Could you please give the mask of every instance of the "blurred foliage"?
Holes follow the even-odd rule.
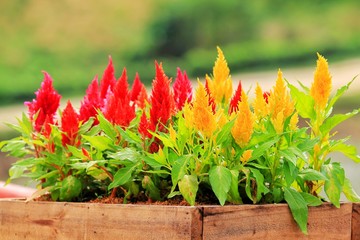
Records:
[[[62,95],[81,95],[85,93],[85,88],[97,73],[100,78],[107,64],[107,57],[111,54],[117,69],[126,67],[131,79],[138,70],[142,81],[149,84],[154,77],[154,60],[163,61],[166,73],[173,78],[177,65],[187,71],[190,76],[202,78],[205,73],[211,72],[210,65],[215,56],[215,46],[221,46],[233,72],[267,68],[274,69],[287,65],[306,64],[308,60],[313,59],[316,52],[320,52],[333,60],[360,55],[360,23],[358,19],[360,12],[360,2],[355,0],[339,1],[332,0],[324,1],[284,1],[274,0],[244,1],[230,0],[226,1],[154,0],[140,0],[126,1],[106,0],[102,1],[88,0],[85,5],[81,0],[52,1],[36,0],[15,0],[11,1],[0,1],[0,29],[1,43],[0,74],[1,80],[0,103],[20,102],[31,99],[42,79],[41,70],[46,70],[54,79],[55,86]],[[115,74],[120,76],[120,71]]]

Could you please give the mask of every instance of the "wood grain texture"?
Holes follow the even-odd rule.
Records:
[[[352,239],[355,240],[360,240],[360,203],[353,203],[353,207],[352,224]]]
[[[140,205],[101,204],[46,202],[32,202],[0,200],[0,239],[7,239],[11,240],[22,239],[119,239],[202,239],[202,216],[199,208],[193,207],[172,206]]]
[[[299,229],[292,216],[286,204],[270,205],[258,205],[228,206],[220,207],[216,206],[210,207],[204,207],[203,211],[203,239],[274,239],[278,240],[285,239],[332,239],[336,240],[345,239],[351,239],[351,227],[352,207],[352,203],[344,203],[339,210],[330,204],[325,204],[319,207],[311,207],[309,211],[308,231],[308,235],[304,235]]]

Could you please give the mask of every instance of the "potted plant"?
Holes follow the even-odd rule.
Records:
[[[61,97],[53,87],[50,75],[44,71],[44,79],[32,102],[26,102],[29,112],[23,115],[15,129],[20,132],[21,136],[2,142],[0,146],[3,151],[20,158],[11,168],[9,181],[19,177],[28,177],[38,183],[38,191],[27,201],[0,202],[2,209],[12,209],[9,214],[2,210],[1,214],[5,216],[18,215],[12,220],[23,219],[24,214],[38,227],[53,227],[49,234],[65,237],[69,226],[80,221],[82,230],[79,236],[92,238],[99,234],[108,233],[110,228],[121,230],[118,236],[124,236],[131,233],[140,238],[147,234],[152,238],[169,237],[173,238],[250,237],[304,237],[308,234],[313,237],[351,237],[352,203],[340,203],[340,194],[344,193],[350,202],[360,202],[340,163],[329,158],[329,153],[339,151],[356,162],[360,161],[354,146],[345,144],[347,139],[334,139],[333,127],[358,113],[358,109],[346,114],[331,114],[335,103],[347,90],[352,82],[339,89],[331,97],[331,77],[326,59],[319,54],[313,82],[310,88],[301,84],[299,88],[286,81],[279,69],[274,87],[268,92],[262,90],[260,84],[256,84],[254,97],[250,98],[240,83],[234,88],[223,52],[219,49],[212,76],[206,75],[204,84],[199,79],[195,90],[185,71],[177,70],[177,76],[172,86],[160,63],[155,62],[155,76],[150,95],[137,74],[130,89],[125,67],[120,77],[116,80],[111,58],[100,82],[96,76],[90,84],[78,112],[68,100],[66,107],[57,114]],[[128,231],[119,226],[129,219]],[[105,202],[130,203],[122,205],[104,205]],[[336,219],[337,227],[328,222],[330,216]],[[104,216],[112,223],[103,223]],[[169,204],[172,206],[159,206],[154,204]],[[25,236],[28,232],[22,232],[17,235]],[[85,217],[95,213],[97,217]],[[32,201],[39,198],[47,201]],[[160,230],[153,229],[160,225]]]

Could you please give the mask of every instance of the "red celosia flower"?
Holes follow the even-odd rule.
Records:
[[[131,98],[130,98],[133,103],[133,105],[135,105],[142,109],[145,107],[145,101],[149,101],[148,98],[146,88],[145,86],[140,80],[138,73],[136,73],[136,74],[132,88],[130,94]]]
[[[80,113],[80,120],[85,122],[86,121],[91,117],[96,117],[98,108],[100,110],[103,104],[103,100],[100,97],[100,95],[98,87],[98,79],[96,75],[95,77],[91,83],[88,87],[86,91],[86,95],[84,97],[83,101],[81,102]],[[98,122],[97,118],[96,118],[94,124],[94,125],[98,124]]]
[[[45,147],[47,150],[48,151],[52,153],[55,151],[55,145],[53,141],[51,140],[50,139],[52,128],[51,129],[51,124],[49,118],[49,116],[46,116],[41,133],[48,141]],[[37,150],[39,150],[39,146],[36,147],[38,147]]]
[[[186,102],[191,102],[192,96],[192,86],[190,81],[187,76],[186,72],[182,73],[180,69],[181,68],[177,68],[177,77],[173,85],[174,97],[176,108],[179,112],[183,107]]]
[[[47,117],[49,125],[54,123],[54,117],[58,108],[60,104],[60,99],[61,97],[53,87],[52,80],[50,76],[47,72],[43,72],[44,74],[44,79],[41,84],[41,88],[35,93],[36,97],[32,102],[25,102],[25,105],[28,106],[30,120],[33,121],[33,125],[36,131],[40,132]],[[38,114],[36,119],[33,118]]]
[[[106,100],[106,104],[104,107],[104,116],[112,123],[126,128],[135,117],[135,107],[130,105],[130,96],[128,88],[128,84],[127,80],[126,69],[124,68],[122,75],[116,83],[113,90],[113,94],[109,95]]]
[[[163,128],[167,123],[174,111],[174,100],[173,95],[171,91],[170,85],[171,81],[165,74],[163,70],[162,65],[155,62],[156,68],[156,75],[153,84],[151,99],[150,120],[152,125],[158,126],[158,130],[162,132]]]
[[[213,114],[217,113],[216,112],[216,105],[215,100],[211,95],[211,94],[208,83],[208,79],[206,79],[205,84],[205,89],[207,93],[208,97],[209,105],[210,107],[211,105]]]
[[[263,94],[263,98],[264,98],[266,103],[268,103],[268,99],[270,95],[270,92],[265,91]]]
[[[165,131],[164,125],[165,127],[174,112],[174,100],[173,95],[171,91],[170,84],[171,80],[166,76],[163,70],[162,65],[155,62],[156,71],[156,75],[153,83],[151,99],[150,118],[151,119],[147,119],[145,113],[142,115],[138,130],[142,135],[144,139],[147,138],[151,138],[152,136],[148,131]],[[160,140],[156,138],[151,144],[149,148],[149,152],[156,152],[159,148]]]
[[[131,96],[130,100],[134,102],[136,101],[139,95],[143,84],[142,84],[140,80],[139,75],[140,74],[136,73],[135,77],[130,94]]]
[[[62,114],[61,121],[61,130],[63,131],[62,136],[62,145],[65,146],[67,145],[78,146],[80,145],[80,142],[78,138],[79,122],[79,116],[75,111],[70,101],[68,101],[66,106]]]
[[[238,110],[238,103],[241,102],[241,98],[242,86],[240,81],[238,85],[238,86],[235,92],[235,93],[231,99],[230,104],[229,110],[229,114],[234,113],[232,112],[237,112]]]
[[[114,69],[112,59],[113,58],[109,57],[109,62],[107,67],[104,72],[102,79],[100,83],[100,95],[101,99],[105,99],[106,98],[109,91],[112,91],[116,83],[116,79],[114,73]]]

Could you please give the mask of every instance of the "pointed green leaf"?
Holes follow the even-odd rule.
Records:
[[[326,113],[329,113],[334,105],[341,96],[347,91],[354,80],[355,80],[357,76],[355,76],[350,82],[338,89],[336,93],[330,100],[326,108]]]
[[[160,192],[156,185],[154,183],[150,176],[144,176],[143,180],[142,181],[142,186],[145,190],[146,188],[146,195],[147,195],[153,200],[159,200],[161,199],[160,194]]]
[[[191,206],[194,206],[195,205],[195,201],[198,189],[198,184],[197,177],[193,175],[186,175],[178,182],[179,190],[184,198]]]
[[[318,206],[322,205],[323,202],[317,197],[305,192],[300,192],[300,193],[304,199],[307,203],[308,206]]]
[[[256,200],[252,199],[254,200],[252,201],[259,202],[263,194],[265,194],[269,192],[269,190],[264,184],[264,177],[261,172],[257,169],[251,168],[249,168],[254,177],[256,181],[256,187],[257,185],[256,194]]]
[[[307,203],[299,192],[291,188],[284,188],[284,197],[291,211],[294,218],[301,230],[304,234],[307,234],[307,230],[308,212],[308,208]]]
[[[238,181],[239,181],[238,177],[239,175],[239,171],[235,170],[230,170],[232,177],[231,181],[231,185],[230,189],[228,193],[229,197],[229,201],[235,204],[241,204],[243,203],[239,193],[239,186]]]
[[[89,142],[91,146],[99,150],[100,151],[104,151],[110,149],[111,149],[111,145],[113,144],[113,141],[107,137],[105,136],[90,136],[82,135],[83,138]]]
[[[352,202],[360,202],[360,198],[356,192],[355,192],[349,179],[347,178],[345,178],[343,188],[343,192],[347,199]]]
[[[131,177],[134,170],[134,167],[126,167],[119,169],[114,176],[114,178],[113,180],[108,187],[109,190],[116,187],[123,185],[132,179],[131,178]]]
[[[231,135],[231,130],[234,124],[235,120],[236,119],[233,119],[225,124],[221,129],[221,131],[217,134],[216,138],[216,142],[219,146],[220,145],[226,141],[229,140],[229,135]]]
[[[80,180],[75,177],[71,175],[67,177],[62,181],[62,185],[60,189],[60,195],[59,197],[60,201],[70,201],[76,197],[78,197],[81,192],[82,188],[82,185]]]
[[[354,162],[359,163],[360,161],[360,157],[358,154],[356,147],[352,145],[348,145],[341,142],[339,142],[335,144],[330,148],[331,153],[332,152],[337,151],[342,153],[347,157],[354,161]]]
[[[327,180],[327,177],[322,173],[313,169],[304,169],[300,171],[298,175],[300,177],[305,181],[325,180]]]
[[[305,118],[314,119],[315,115],[314,106],[314,102],[313,98],[309,95],[303,92],[302,92],[296,87],[291,84],[287,83],[290,89],[291,97],[295,100],[296,104],[296,109],[301,117]]]
[[[171,176],[173,187],[172,185],[172,190],[174,190],[179,180],[183,178],[187,172],[187,167],[189,160],[189,156],[182,156],[175,161],[175,163],[172,168],[171,172]]]
[[[345,176],[344,169],[339,165],[341,164],[334,162],[336,163],[331,163],[323,166],[323,171],[325,174],[328,180],[325,181],[325,183],[324,190],[332,204],[338,208],[340,207],[340,196],[342,191],[342,187],[344,184]]]
[[[324,136],[325,135],[328,134],[331,130],[339,124],[348,119],[359,113],[359,111],[360,109],[356,109],[352,111],[352,112],[344,114],[335,114],[334,116],[327,118],[325,122],[320,126],[320,130]]]
[[[116,132],[114,127],[105,117],[99,110],[98,112],[97,119],[98,117],[100,127],[105,134],[111,139],[114,141],[116,138]]]
[[[227,193],[229,192],[231,185],[232,174],[231,174],[230,170],[225,167],[221,166],[215,166],[210,169],[209,174],[209,180],[213,191],[217,197],[221,205],[224,205],[227,198]]]

